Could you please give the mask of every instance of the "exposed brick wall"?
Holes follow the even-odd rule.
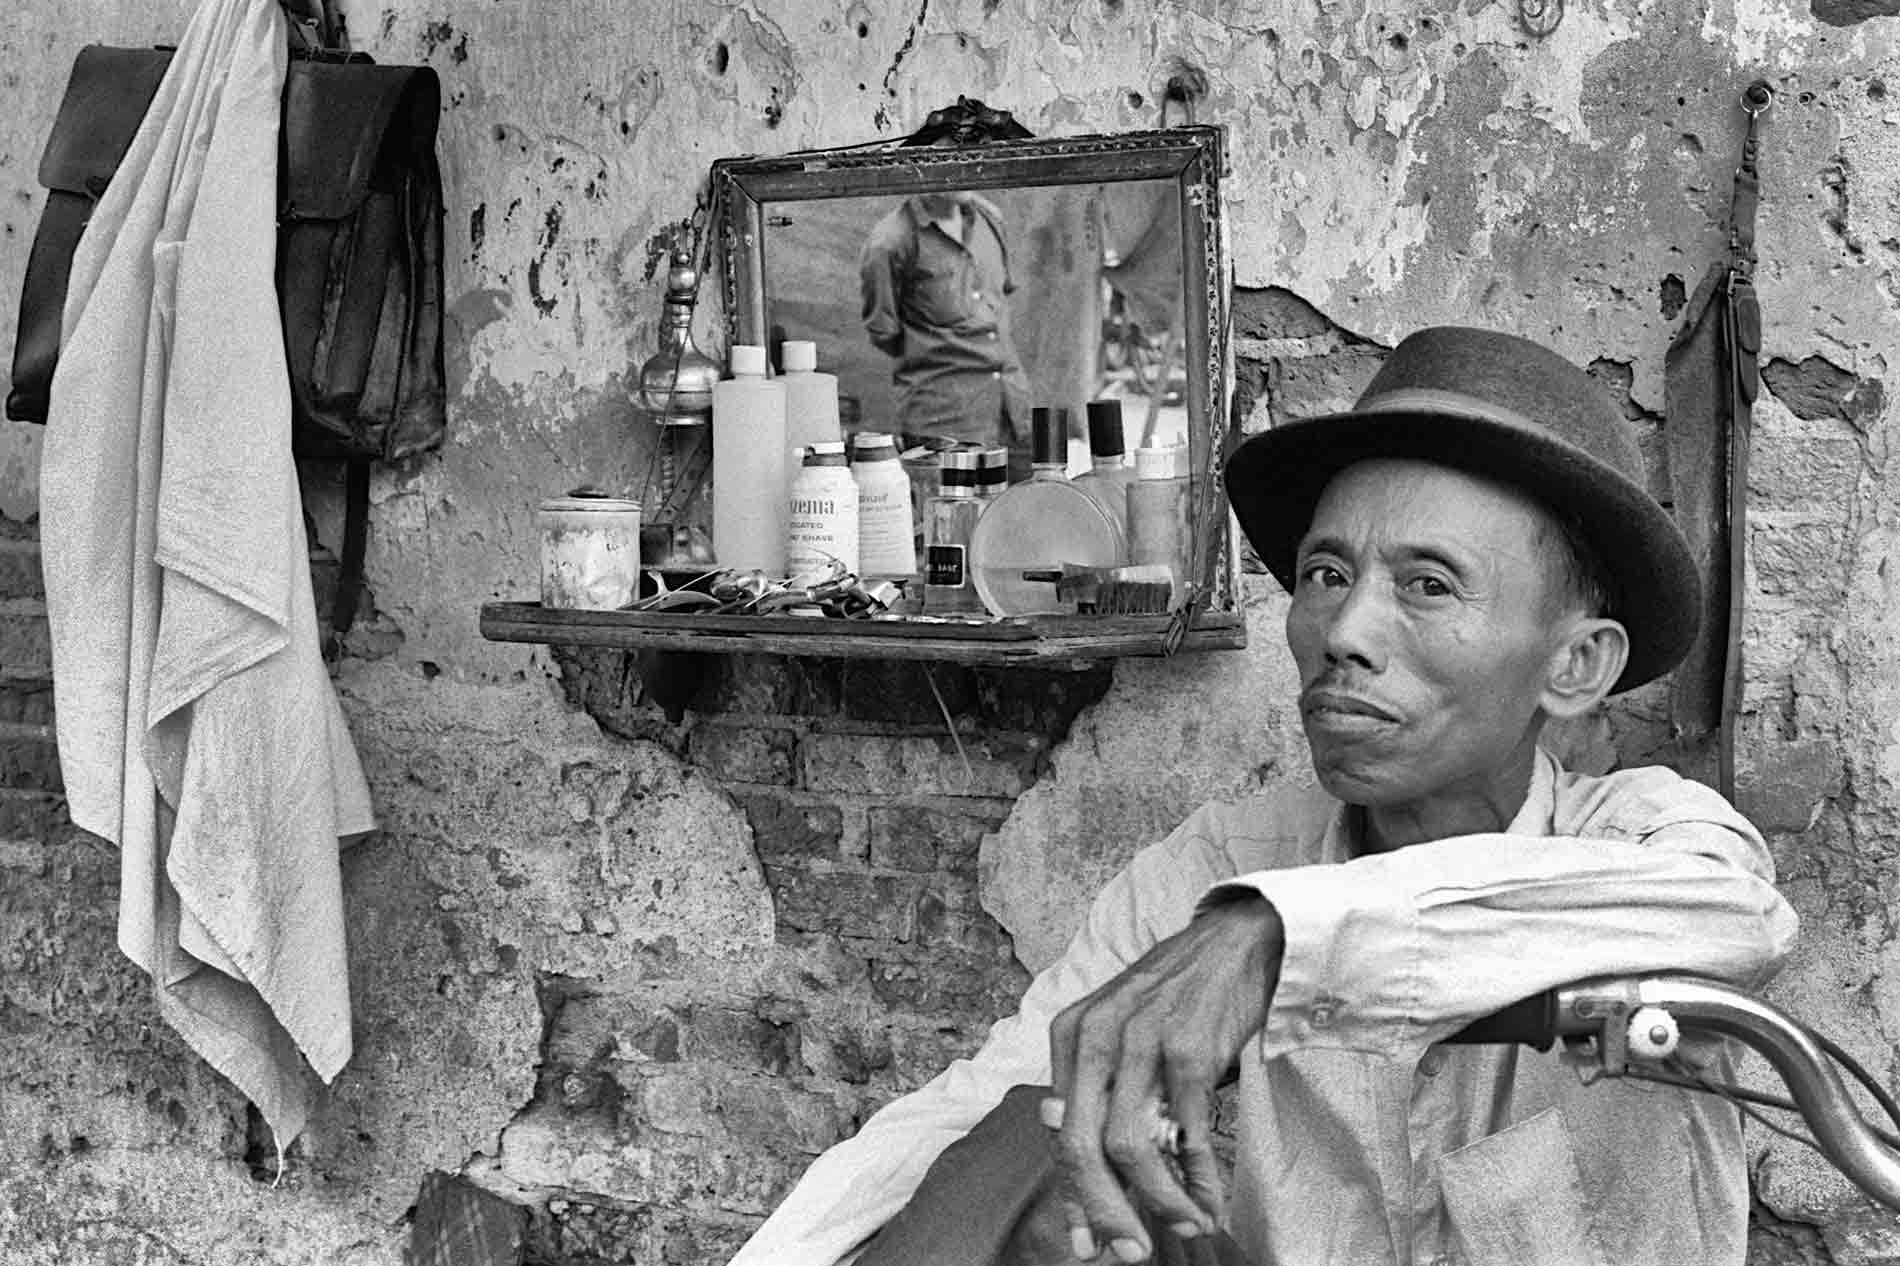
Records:
[[[18,850],[48,839],[64,818],[63,790],[53,732],[51,659],[36,529],[0,518],[0,849]]]
[[[544,1261],[621,1260],[638,1245],[658,1246],[660,1261],[722,1261],[778,1201],[815,1154],[854,1131],[873,1110],[974,1049],[991,1023],[1012,1010],[1028,978],[978,897],[977,846],[1004,820],[1079,712],[1109,689],[1113,669],[1053,672],[763,656],[643,657],[592,649],[557,650],[568,695],[612,733],[666,743],[721,786],[744,812],[773,897],[780,960],[763,974],[710,981],[676,945],[657,946],[636,982],[549,978],[541,990],[548,1025],[535,1100],[508,1131],[506,1173],[567,1189],[536,1210],[534,1248]],[[681,689],[686,681],[682,719],[670,724],[652,695]]]

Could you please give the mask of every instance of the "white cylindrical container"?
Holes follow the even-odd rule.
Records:
[[[788,576],[824,578],[834,561],[855,575],[859,565],[858,487],[847,465],[842,441],[819,441],[806,448],[802,466],[789,494],[788,533],[786,568]]]
[[[910,485],[891,435],[863,431],[852,438],[850,469],[859,491],[859,557],[863,576],[885,578],[909,577],[916,574],[917,539],[913,521]]]
[[[837,377],[833,374],[816,370],[816,344],[810,341],[788,340],[781,347],[782,374],[780,378],[786,390],[787,441],[794,453],[820,442],[842,442]]]
[[[736,344],[731,350],[731,377],[713,385],[713,550],[718,563],[725,568],[760,571],[773,578],[784,575],[788,474],[784,384],[765,377],[766,359],[764,347]]]
[[[1179,606],[1190,578],[1192,538],[1188,509],[1189,481],[1181,467],[1185,451],[1177,447],[1139,449],[1136,454],[1136,480],[1129,485],[1127,495],[1129,535],[1128,556],[1130,564],[1164,564],[1170,568],[1173,580],[1171,606]]]
[[[542,605],[549,608],[611,610],[627,606],[638,598],[640,571],[640,503],[613,497],[594,489],[578,489],[566,495],[541,501],[537,514],[540,539]]]

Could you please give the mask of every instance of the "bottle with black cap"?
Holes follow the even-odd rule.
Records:
[[[979,517],[971,536],[970,561],[976,592],[989,612],[1002,616],[1075,613],[1076,601],[1047,578],[1068,568],[1112,568],[1122,561],[1124,546],[1121,530],[1104,506],[1069,480],[1066,471],[1069,410],[1032,409],[1033,445],[1032,478],[1008,487]]]
[[[1122,417],[1121,402],[1115,398],[1089,401],[1087,411],[1091,469],[1075,477],[1074,484],[1093,497],[1110,513],[1126,541],[1128,530],[1128,489],[1135,477],[1135,470],[1128,464]]]
[[[969,561],[969,548],[973,531],[988,503],[979,493],[978,472],[982,454],[974,447],[946,450],[939,453],[938,493],[928,500],[924,516],[925,547],[924,586],[924,612],[929,615],[981,614],[984,609],[974,586]]]

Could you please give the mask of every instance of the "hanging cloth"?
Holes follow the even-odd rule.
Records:
[[[274,280],[279,118],[288,33],[276,0],[201,0],[132,143],[75,249],[62,321],[63,352],[53,376],[41,476],[41,520],[59,749],[72,821],[120,846],[119,948],[152,977],[162,1016],[257,1106],[283,1152],[309,1114],[310,1071],[329,1082],[351,1057],[351,1030],[338,841],[374,828],[367,788],[321,656],[291,434],[291,398]]]
[[[1666,353],[1666,437],[1674,510],[1704,576],[1703,617],[1697,643],[1673,676],[1669,707],[1681,772],[1715,783],[1726,797],[1734,798],[1734,731],[1741,704],[1745,582],[1747,479],[1753,403],[1758,394],[1761,315],[1753,280],[1756,268],[1755,223],[1759,198],[1758,125],[1773,99],[1768,85],[1757,81],[1743,95],[1741,105],[1749,119],[1734,183],[1727,260],[1706,274],[1689,303],[1685,322]]]

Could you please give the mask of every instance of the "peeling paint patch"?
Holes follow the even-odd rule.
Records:
[[[1671,273],[1665,276],[1658,286],[1659,310],[1665,320],[1674,320],[1686,305],[1687,293],[1684,280],[1680,275]]]
[[[1812,0],[1811,11],[1815,18],[1830,25],[1840,27],[1852,26],[1876,17],[1900,16],[1900,0]]]
[[[547,209],[537,255],[529,264],[528,273],[530,296],[535,308],[544,315],[551,313],[558,301],[555,296],[544,292],[542,286],[542,269],[553,250],[560,233],[562,218],[561,209],[557,204]]]
[[[1884,403],[1884,391],[1879,380],[1859,377],[1819,356],[1810,356],[1797,364],[1779,359],[1770,361],[1763,369],[1763,379],[1769,390],[1799,418],[1809,421],[1827,419],[1847,421],[1863,432],[1880,416]]]
[[[642,66],[637,68],[629,78],[621,93],[618,106],[620,135],[629,142],[635,139],[647,121],[657,110],[663,89],[663,76],[656,67]]]
[[[432,56],[443,46],[455,38],[456,32],[451,23],[445,20],[426,23],[422,28],[419,38],[422,55],[425,59]]]

